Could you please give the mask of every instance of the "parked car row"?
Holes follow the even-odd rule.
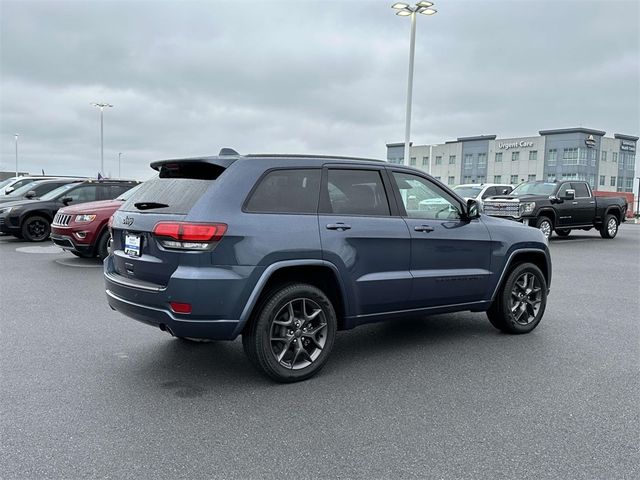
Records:
[[[18,238],[34,242],[40,242],[49,239],[52,223],[58,211],[63,207],[101,200],[111,200],[119,196],[138,184],[140,182],[127,180],[97,180],[66,179],[62,180],[42,180],[34,181],[24,186],[35,189],[40,188],[47,192],[38,196],[37,190],[30,190],[25,193],[25,197],[8,202],[0,203],[0,233],[10,234]],[[90,213],[83,218],[83,223],[89,224],[98,217]],[[61,183],[57,188],[47,190],[56,182]],[[78,239],[83,234],[77,233]],[[74,222],[78,221],[74,215]]]

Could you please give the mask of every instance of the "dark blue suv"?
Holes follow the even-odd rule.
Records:
[[[546,238],[540,231],[515,222],[480,215],[475,200],[464,201],[443,184],[420,171],[375,160],[298,155],[242,155],[224,148],[219,156],[161,161],[150,164],[160,175],[146,183],[112,216],[112,247],[104,265],[107,298],[112,309],[186,340],[232,340],[241,334],[245,351],[252,363],[275,380],[287,382],[305,379],[316,373],[327,362],[337,330],[399,317],[461,311],[486,311],[493,326],[507,333],[528,333],[536,327],[544,313],[551,277],[551,262]]]

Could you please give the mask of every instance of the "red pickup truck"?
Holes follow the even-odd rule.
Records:
[[[51,238],[54,244],[66,250],[79,257],[86,258],[98,257],[103,260],[108,254],[108,248],[110,237],[108,226],[108,222],[113,213],[140,187],[138,185],[122,194],[114,200],[109,200],[84,203],[59,209],[51,226]]]

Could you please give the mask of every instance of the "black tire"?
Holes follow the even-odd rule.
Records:
[[[110,234],[108,229],[105,229],[100,236],[97,242],[95,250],[98,258],[103,261],[108,255],[109,253],[109,248]]]
[[[337,328],[337,320],[334,308],[327,296],[319,289],[308,284],[296,283],[282,285],[270,291],[258,308],[242,336],[244,351],[253,365],[272,379],[283,383],[287,383],[305,380],[316,374],[325,365],[333,345]]]
[[[547,239],[550,238],[553,231],[553,222],[549,217],[545,216],[541,216],[536,220],[535,227],[541,230]]]
[[[544,276],[538,267],[531,263],[523,263],[515,266],[510,272],[506,280],[499,290],[493,303],[487,312],[487,316],[494,327],[506,333],[515,334],[522,334],[531,332],[539,323],[545,311],[547,299],[547,285]],[[536,312],[534,304],[540,302]],[[536,280],[529,283],[531,276]],[[523,278],[525,279],[525,287],[522,283]],[[528,318],[522,318],[523,313]],[[518,308],[517,304],[525,308]],[[513,308],[517,308],[514,313]]]
[[[50,225],[50,221],[45,217],[34,215],[24,220],[21,230],[21,233],[25,240],[33,242],[41,242],[47,240],[49,237],[51,228]]]
[[[558,236],[563,237],[568,237],[571,232],[571,230],[569,229],[555,229],[555,232]]]
[[[619,225],[618,220],[616,216],[611,214],[607,214],[602,225],[600,229],[600,234],[602,238],[607,239],[611,239],[615,238],[618,232]]]

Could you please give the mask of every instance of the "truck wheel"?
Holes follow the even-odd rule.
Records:
[[[261,304],[242,337],[244,350],[253,365],[275,381],[286,383],[304,380],[316,374],[326,363],[334,342],[337,325],[335,310],[326,295],[316,287],[306,284],[297,283],[284,285],[271,292],[267,299]]]
[[[100,260],[104,260],[108,256],[109,252],[108,248],[110,239],[110,234],[108,229],[105,229],[103,233],[99,237],[96,247],[96,251],[97,255]]]
[[[614,239],[618,232],[618,222],[617,217],[611,214],[605,215],[605,220],[603,224],[600,229],[600,234],[602,238],[609,239]]]
[[[538,325],[545,311],[547,298],[547,286],[545,278],[539,268],[530,262],[517,265],[511,272],[498,292],[493,303],[487,312],[487,316],[494,327],[506,333],[515,334],[529,333]]]
[[[565,237],[566,237],[570,234],[571,230],[569,229],[556,229],[555,232],[558,236]]]
[[[21,231],[23,238],[32,242],[41,242],[46,240],[50,234],[50,223],[45,217],[35,215],[26,219],[23,223]]]
[[[546,216],[542,216],[537,219],[536,224],[535,223],[536,228],[540,229],[547,239],[549,239],[551,235],[553,230],[553,226],[550,218]]]

